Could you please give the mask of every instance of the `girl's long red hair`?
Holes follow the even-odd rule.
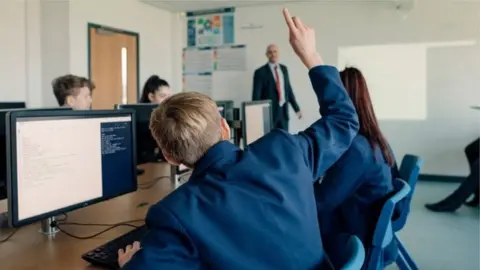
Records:
[[[394,161],[388,144],[379,127],[378,123],[371,100],[365,78],[359,69],[352,67],[348,67],[340,72],[341,79],[356,109],[358,116],[360,125],[359,134],[365,136],[373,151],[376,145],[379,147],[385,159],[390,166],[394,166]]]

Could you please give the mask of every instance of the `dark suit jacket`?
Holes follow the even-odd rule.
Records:
[[[253,85],[252,100],[272,100],[272,112],[273,120],[276,121],[281,117],[284,117],[287,121],[289,120],[288,109],[287,105],[289,102],[292,106],[295,112],[301,111],[297,102],[290,83],[288,71],[287,67],[281,64],[279,65],[281,70],[283,74],[284,82],[284,86],[285,104],[281,109],[279,106],[278,91],[277,93],[276,82],[274,76],[268,63],[267,64],[257,69],[254,74]]]
[[[135,254],[125,269],[142,269],[195,270],[199,269],[238,270],[253,269],[257,270],[286,269],[306,270],[311,269],[328,269],[319,230],[313,188],[313,184],[349,147],[358,130],[358,119],[354,107],[343,86],[336,68],[327,66],[319,66],[310,70],[309,75],[319,102],[322,117],[303,132],[293,135],[281,130],[274,130],[242,150],[228,141],[222,141],[211,148],[196,164],[189,181],[152,207],[147,214],[146,222],[149,231],[142,242],[143,248]]]

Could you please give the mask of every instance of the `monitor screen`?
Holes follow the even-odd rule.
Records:
[[[15,227],[30,223],[100,201],[112,198],[126,193],[135,191],[137,187],[136,179],[134,145],[133,140],[134,136],[132,116],[132,112],[108,111],[101,112],[81,113],[70,111],[66,111],[51,115],[24,115],[23,117],[11,115],[10,128],[7,141],[9,164],[8,169],[13,168],[8,172],[9,178],[9,214],[11,223]]]
[[[218,110],[222,117],[229,121],[234,121],[233,116],[234,102],[231,100],[223,100],[221,101],[216,101],[216,102],[218,109]]]
[[[7,169],[6,152],[6,119],[7,113],[13,111],[17,110],[21,110],[25,111],[26,109],[4,109],[0,111],[0,200],[7,198],[6,182],[7,176],[6,167]],[[65,107],[57,107],[55,108],[48,108],[28,109],[30,111],[42,111],[63,110],[71,110],[71,108]]]
[[[225,107],[223,106],[219,106],[217,105],[218,110],[220,114],[222,117],[223,118],[225,118]]]
[[[242,104],[243,112],[243,119],[242,123],[244,146],[246,146],[255,141],[271,131],[273,125],[271,109],[271,105],[270,101],[254,101],[250,102],[245,102]]]
[[[136,125],[136,135],[137,163],[142,164],[150,162],[155,162],[163,158],[160,151],[158,149],[158,145],[153,137],[149,128],[150,118],[153,111],[155,109],[159,106],[159,104],[145,103],[143,104],[119,104],[115,106],[118,109],[130,109],[135,111]]]

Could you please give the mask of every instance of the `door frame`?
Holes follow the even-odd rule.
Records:
[[[91,81],[92,77],[91,64],[91,29],[97,29],[102,28],[107,30],[113,32],[126,35],[136,37],[136,62],[137,84],[137,103],[142,90],[140,80],[140,38],[139,33],[127,30],[125,30],[99,24],[88,22],[87,27],[87,59],[88,77]]]

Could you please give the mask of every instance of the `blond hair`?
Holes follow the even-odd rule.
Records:
[[[183,92],[172,96],[164,100],[163,103],[152,112],[150,123],[150,129],[152,134],[162,151],[176,161],[181,163],[189,167],[193,167],[196,163],[207,151],[210,148],[222,139],[222,121],[215,102],[207,96],[196,92]]]

